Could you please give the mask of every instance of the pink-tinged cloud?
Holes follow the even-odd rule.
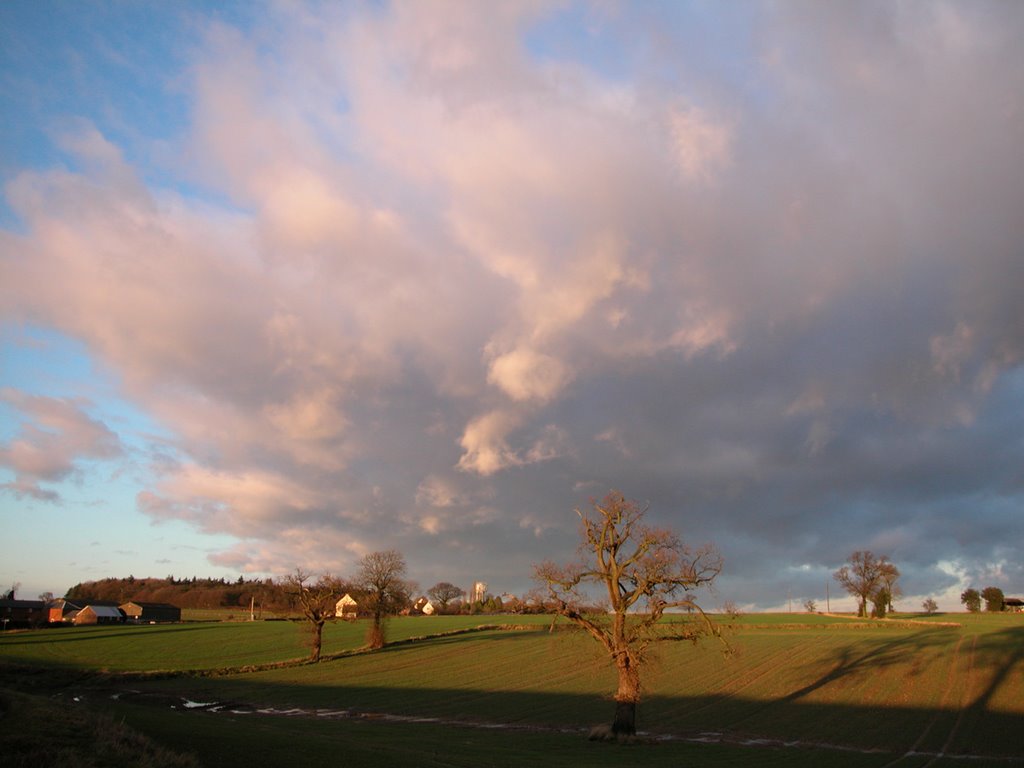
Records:
[[[0,464],[14,472],[16,480],[4,487],[18,495],[27,495],[42,501],[56,501],[60,495],[52,489],[43,488],[40,484],[62,481],[75,473],[83,461],[116,459],[123,454],[123,447],[118,436],[102,422],[88,415],[89,402],[39,396],[8,388],[0,391],[0,399],[16,410],[23,420],[15,438],[0,447]]]

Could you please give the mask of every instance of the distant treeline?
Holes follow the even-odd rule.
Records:
[[[130,601],[168,603],[183,608],[206,608],[249,607],[252,602],[265,609],[290,609],[292,600],[282,585],[275,584],[272,579],[245,579],[241,577],[236,581],[195,577],[178,579],[173,576],[162,578],[137,578],[130,576],[126,578],[110,578],[79,583],[70,588],[64,596],[68,599],[122,602]]]
[[[166,603],[182,608],[233,608],[248,609],[252,604],[257,611],[265,610],[275,613],[292,613],[298,611],[299,607],[294,589],[283,580],[276,582],[272,579],[246,579],[240,576],[236,581],[207,578],[176,578],[170,575],[164,578],[109,578],[79,583],[67,590],[65,597],[70,600],[114,602],[120,604],[128,601]],[[509,596],[504,601],[499,597],[488,595],[482,600],[468,602],[455,597],[447,606],[437,609],[439,613],[489,614],[494,613],[544,613],[550,608],[538,602],[528,602]],[[353,584],[343,583],[339,585],[339,594],[350,593],[360,606],[359,613],[363,612],[364,592]],[[408,594],[408,609],[412,609],[420,592]],[[585,611],[604,612],[603,607],[580,608]]]

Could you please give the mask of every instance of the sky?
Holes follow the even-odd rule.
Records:
[[[418,584],[486,582],[493,593],[528,591],[534,563],[575,558],[580,509],[614,489],[648,506],[648,521],[720,550],[725,567],[705,605],[801,611],[804,599],[850,610],[830,575],[857,549],[888,555],[902,571],[900,608],[916,611],[926,596],[952,611],[966,586],[1024,592],[1024,48],[1024,4],[1013,2],[310,2],[46,2],[0,3],[0,581],[27,597],[108,576],[277,576],[298,569],[348,575],[366,552],[399,549]]]

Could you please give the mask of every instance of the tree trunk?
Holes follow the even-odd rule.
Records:
[[[639,673],[627,656],[621,656],[618,665],[618,675],[619,679],[618,688],[615,698],[616,703],[615,716],[612,726],[612,732],[617,736],[631,736],[636,734],[636,710],[640,695]]]
[[[319,662],[321,654],[323,624],[314,622],[311,628],[312,633],[311,644],[311,661],[315,662]]]
[[[375,650],[385,647],[385,635],[383,625],[383,617],[378,613],[373,616],[372,623],[367,635],[367,643],[370,648]]]
[[[631,736],[636,734],[636,707],[637,705],[635,701],[616,701],[615,715],[612,726],[612,733],[617,736]]]

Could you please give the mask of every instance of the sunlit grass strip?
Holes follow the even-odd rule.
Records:
[[[303,622],[279,621],[254,622],[194,623],[158,625],[73,627],[0,634],[0,661],[120,672],[213,669],[237,669],[300,659],[308,655],[307,634]],[[399,617],[388,622],[389,639],[394,642],[461,629],[503,622],[518,625],[546,626],[551,617],[444,616],[440,617]],[[329,656],[358,649],[364,644],[367,621],[335,622],[325,628],[323,653]]]
[[[123,680],[139,680],[175,677],[203,677],[232,675],[298,667],[318,664],[305,656],[274,661],[244,664],[235,666],[186,668],[182,666],[146,669],[116,668],[107,665],[91,668],[94,673]],[[541,628],[536,625],[511,625],[481,624],[473,626],[465,626],[424,635],[413,635],[391,642],[388,648],[466,634],[488,631],[537,631]],[[375,652],[364,645],[322,655],[320,664],[354,655]],[[136,663],[149,661],[150,655],[138,654],[132,657]],[[44,666],[52,658],[44,654],[40,659]],[[24,659],[16,659],[22,666],[26,666]]]

